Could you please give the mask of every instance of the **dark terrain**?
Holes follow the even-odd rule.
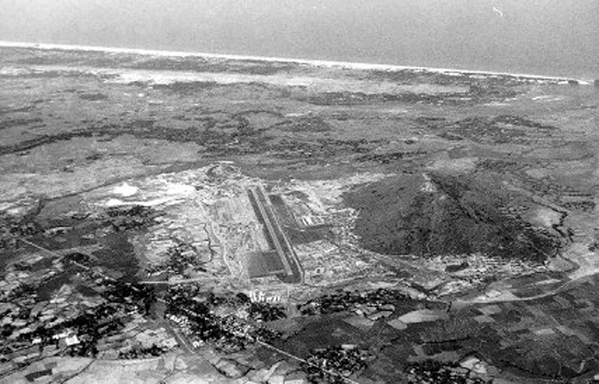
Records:
[[[356,224],[356,233],[361,237],[364,247],[376,252],[393,255],[415,254],[421,256],[480,253],[505,258],[519,258],[542,262],[555,255],[560,251],[562,239],[546,230],[534,227],[517,215],[509,213],[509,205],[519,198],[500,189],[497,184],[478,180],[471,176],[457,177],[432,173],[430,177],[434,192],[422,191],[423,176],[406,175],[372,184],[347,193],[345,198],[348,204],[360,212]]]

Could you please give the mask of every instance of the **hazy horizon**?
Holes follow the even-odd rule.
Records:
[[[599,78],[599,0],[451,0],[293,0],[149,0],[142,1],[90,0],[0,0],[0,40],[42,43],[69,44],[264,56],[451,68],[593,78]]]

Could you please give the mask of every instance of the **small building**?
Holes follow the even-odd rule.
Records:
[[[77,336],[78,335],[71,335],[73,336],[66,337],[64,340],[66,344],[67,347],[74,345],[76,345],[80,343],[80,341]]]

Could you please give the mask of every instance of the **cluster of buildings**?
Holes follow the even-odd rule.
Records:
[[[139,357],[163,352],[175,347],[178,343],[166,330],[158,328],[142,314],[147,312],[149,302],[144,299],[153,300],[146,288],[135,284],[118,282],[104,276],[98,267],[84,268],[71,262],[65,258],[45,258],[35,254],[7,265],[5,278],[1,283],[4,289],[0,293],[0,327],[2,334],[0,341],[0,375],[50,356],[83,356],[107,359]],[[44,263],[44,268],[37,268],[39,263]]]
[[[447,255],[417,260],[413,263],[422,265],[432,272],[440,272],[431,277],[416,281],[429,291],[429,295],[441,297],[458,294],[476,288],[489,279],[499,279],[538,273],[547,273],[547,267],[542,264],[520,259],[506,259],[498,257],[490,257],[478,254],[470,254],[468,255]]]
[[[347,344],[346,345],[334,346],[314,351],[311,356],[308,357],[303,365],[310,382],[348,382],[344,379],[353,376],[366,368],[366,359],[369,357],[367,352],[359,350],[355,345]]]
[[[301,313],[305,315],[320,314],[328,314],[338,312],[354,312],[366,317],[385,317],[391,315],[395,310],[397,302],[410,300],[405,294],[397,290],[379,289],[378,290],[366,292],[354,291],[341,291],[331,294],[318,297],[300,306]]]
[[[432,361],[423,363],[414,364],[407,369],[407,376],[410,383],[421,384],[447,383],[450,384],[486,384],[488,381],[482,376],[477,375],[473,370],[455,363],[451,364],[443,364]]]
[[[327,240],[321,240],[296,246],[297,254],[303,265],[305,270],[305,282],[311,285],[322,286],[327,286],[335,282],[343,281],[351,278],[364,276],[369,273],[372,275],[380,276],[378,272],[384,273],[384,271],[376,271],[376,265],[372,265],[361,259],[349,248],[341,248]]]
[[[242,306],[235,308],[233,313],[225,314],[225,311],[220,311],[216,308],[212,310],[207,306],[191,298],[178,297],[175,301],[169,300],[168,308],[165,317],[181,331],[194,348],[200,348],[208,343],[224,353],[231,353],[246,349],[249,344],[257,340],[264,341],[271,341],[281,336],[276,332],[264,327],[251,320],[251,314]]]

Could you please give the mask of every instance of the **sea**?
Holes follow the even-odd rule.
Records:
[[[60,44],[193,52],[296,59],[334,61],[530,74],[544,76],[563,76],[590,80],[599,79],[599,0],[51,0],[0,0],[0,41]]]

